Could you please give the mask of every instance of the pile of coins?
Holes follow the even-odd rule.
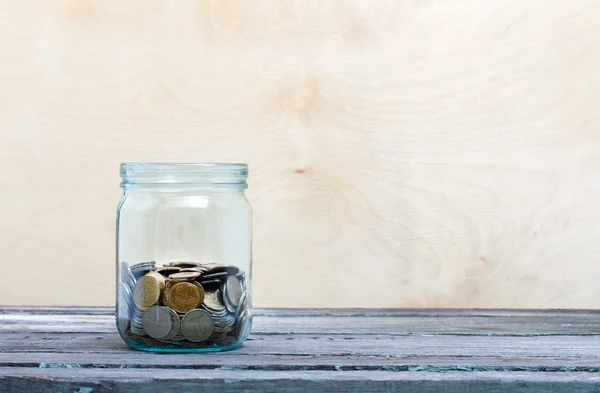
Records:
[[[236,344],[250,332],[250,309],[245,274],[235,266],[212,263],[174,262],[158,267],[155,262],[143,262],[130,267],[126,262],[122,262],[121,267],[117,321],[120,332],[125,338],[142,339],[149,345],[159,345],[178,344],[192,346],[227,346]]]

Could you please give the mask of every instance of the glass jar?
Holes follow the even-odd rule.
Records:
[[[133,349],[160,352],[199,352],[231,350],[239,347],[250,333],[252,321],[251,280],[252,255],[251,238],[251,207],[245,196],[248,169],[246,164],[156,163],[122,163],[121,168],[123,195],[117,210],[117,289],[116,322],[122,338]]]

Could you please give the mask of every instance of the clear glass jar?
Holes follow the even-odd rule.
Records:
[[[162,352],[199,352],[231,350],[239,347],[249,334],[252,322],[251,279],[252,258],[251,235],[251,208],[245,196],[248,169],[246,164],[156,163],[123,163],[121,169],[123,195],[117,210],[117,296],[116,315],[117,327],[124,341],[133,349]]]

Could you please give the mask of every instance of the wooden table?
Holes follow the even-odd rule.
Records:
[[[398,392],[459,392],[474,391],[497,392],[600,392],[600,313],[592,311],[435,310],[363,310],[341,309],[306,310],[268,309],[257,310],[252,334],[242,348],[232,352],[203,354],[153,354],[129,350],[116,333],[111,308],[0,308],[0,392],[70,392],[85,393],[142,391],[147,392],[195,391],[210,392]]]

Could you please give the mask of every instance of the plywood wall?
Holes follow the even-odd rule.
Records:
[[[0,304],[109,305],[114,299],[114,212],[120,195],[118,165],[122,161],[248,161],[251,170],[249,196],[255,208],[255,304],[260,306],[443,307],[600,307],[600,3],[596,0],[564,0],[230,1],[5,0],[0,3],[0,231],[1,267]]]

